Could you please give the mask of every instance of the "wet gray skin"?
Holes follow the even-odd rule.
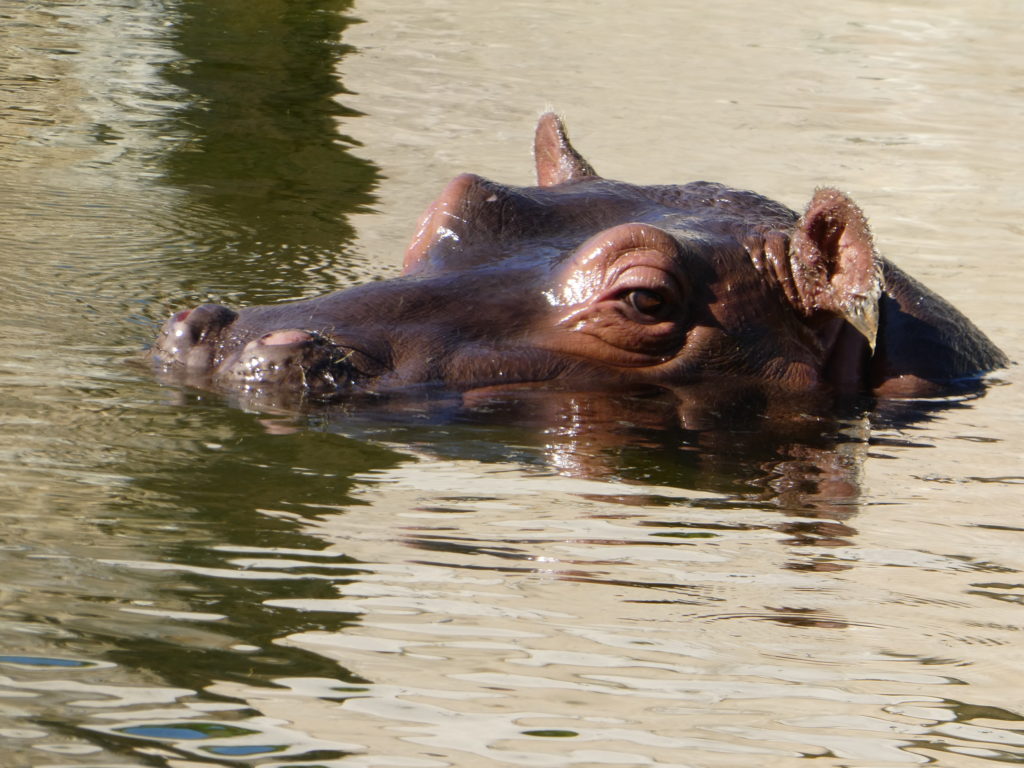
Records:
[[[454,179],[428,209],[407,252],[402,276],[303,301],[235,310],[211,303],[177,313],[165,323],[151,357],[166,379],[224,391],[266,392],[280,399],[338,400],[355,394],[439,391],[465,394],[541,386],[593,390],[650,387],[667,389],[714,380],[756,382],[783,392],[866,392],[885,397],[931,395],[962,385],[1007,362],[1003,353],[958,310],[877,254],[864,214],[848,197],[833,188],[816,191],[802,216],[761,195],[706,182],[650,187],[602,179],[571,145],[559,119],[548,113],[539,120],[535,143],[538,187],[507,187],[467,173]]]

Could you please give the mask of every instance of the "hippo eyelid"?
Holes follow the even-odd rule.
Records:
[[[621,298],[634,291],[643,290],[658,294],[669,304],[681,304],[688,294],[685,281],[678,268],[657,258],[644,258],[638,262],[634,260],[618,269],[614,270],[607,283],[608,290],[604,297],[610,298],[617,297]]]

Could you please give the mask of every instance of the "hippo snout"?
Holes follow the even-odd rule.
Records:
[[[247,315],[218,304],[205,304],[176,313],[166,321],[151,354],[153,362],[165,378],[196,386],[264,394],[288,393],[317,400],[329,400],[337,396],[350,393],[357,384],[365,389],[368,382],[387,372],[388,368],[357,348],[323,331],[302,328],[262,329]]]

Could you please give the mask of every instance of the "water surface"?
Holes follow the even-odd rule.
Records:
[[[841,186],[865,207],[884,253],[956,303],[1017,360],[1024,354],[1017,291],[1022,282],[1022,11],[1012,2],[666,3],[275,0],[0,3],[0,196],[6,216],[0,239],[0,514],[0,730],[5,766],[450,766],[488,765],[829,766],[984,766],[1024,762],[1022,469],[1024,401],[1017,368],[997,373],[983,397],[879,407],[858,403],[788,430],[743,421],[668,426],[635,400],[608,404],[575,395],[493,404],[483,413],[438,409],[375,414],[257,412],[229,399],[158,386],[135,358],[167,313],[206,299],[232,303],[286,300],[396,273],[419,213],[450,177],[467,169],[508,183],[530,183],[532,123],[549,106],[564,112],[577,145],[604,175],[651,184],[708,178],[764,192],[798,209],[819,184]]]

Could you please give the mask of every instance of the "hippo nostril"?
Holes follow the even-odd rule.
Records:
[[[357,379],[377,375],[372,361],[354,349],[343,346],[319,332],[297,328],[273,330],[250,340],[242,348],[226,358],[219,366],[216,375],[220,381],[252,391],[290,390],[312,399],[330,399],[350,390]]]
[[[204,369],[209,367],[215,353],[215,346],[213,342],[223,329],[232,324],[238,318],[238,313],[224,306],[216,304],[203,304],[192,309],[180,311],[172,316],[164,325],[161,337],[154,351],[154,359],[163,365],[182,364],[191,369]]]
[[[199,344],[209,336],[218,332],[232,323],[239,316],[236,312],[222,305],[214,304],[202,304],[190,310],[185,310],[174,315],[169,324],[169,333],[177,342],[192,345]]]
[[[222,305],[216,304],[203,304],[185,312],[181,320],[199,331],[201,336],[212,331],[218,331],[229,325],[237,319],[238,313]]]

